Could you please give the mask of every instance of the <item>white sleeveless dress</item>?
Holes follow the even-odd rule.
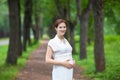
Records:
[[[66,40],[68,39],[63,38],[65,39],[65,43],[61,42],[57,35],[55,37],[48,42],[48,44],[52,49],[54,53],[53,54],[53,59],[60,61],[64,61],[70,59],[68,60],[72,60],[72,48],[68,41]],[[73,68],[71,69],[69,69],[63,66],[57,65],[53,65],[52,78],[52,80],[72,80],[73,78]]]

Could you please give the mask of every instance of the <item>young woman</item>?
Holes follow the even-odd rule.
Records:
[[[67,40],[64,36],[66,32],[67,28],[66,21],[62,19],[58,19],[58,21],[57,19],[54,25],[55,31],[56,29],[56,34],[54,38],[49,40],[46,53],[46,62],[52,64],[53,64],[52,79],[53,80],[72,80],[73,78],[73,69],[75,62],[72,57],[72,48],[68,41]]]

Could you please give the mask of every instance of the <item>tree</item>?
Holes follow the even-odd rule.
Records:
[[[45,1],[38,0],[34,0],[33,3],[33,11],[34,19],[35,23],[34,26],[32,26],[34,36],[35,42],[38,42],[39,38],[41,38],[43,33],[42,22],[43,18],[42,17],[42,3]]]
[[[23,50],[26,51],[26,48],[27,42],[30,46],[31,44],[30,33],[30,29],[32,25],[32,0],[24,0],[24,5],[25,9],[24,14],[24,24],[23,29],[24,27],[23,34]]]
[[[77,11],[80,23],[80,59],[85,59],[87,56],[86,48],[87,38],[87,30],[88,20],[90,13],[92,7],[91,0],[88,1],[87,7],[82,10],[81,9],[81,1],[83,0],[76,0],[77,7]]]
[[[20,19],[20,1],[18,0],[11,0],[13,1],[9,0],[8,1],[9,13],[9,17],[10,31],[10,41],[8,51],[6,62],[9,64],[13,64],[13,65],[17,64],[17,59],[19,55],[20,55],[22,51],[21,50],[21,34]]]
[[[68,23],[70,36],[70,43],[73,49],[72,53],[75,54],[76,53],[75,46],[75,40],[74,38],[75,34],[74,36],[75,27],[77,23],[78,19],[77,14],[75,14],[75,16],[73,20],[72,19],[71,13],[72,9],[71,10],[70,4],[73,3],[69,0],[67,0],[67,14],[66,15],[68,16],[66,16]]]
[[[106,70],[105,69],[105,64],[104,49],[104,39],[103,24],[103,1],[105,0],[93,0],[93,5],[94,19],[95,34],[95,41],[94,48],[95,62],[96,71],[99,72]]]

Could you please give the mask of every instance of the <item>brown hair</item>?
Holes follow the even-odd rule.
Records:
[[[61,19],[57,19],[54,24],[54,28],[57,28],[60,23],[65,23],[67,26],[67,24],[66,20]]]

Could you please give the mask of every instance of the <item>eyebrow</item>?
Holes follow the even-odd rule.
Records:
[[[58,26],[61,27],[67,27],[65,26]]]

